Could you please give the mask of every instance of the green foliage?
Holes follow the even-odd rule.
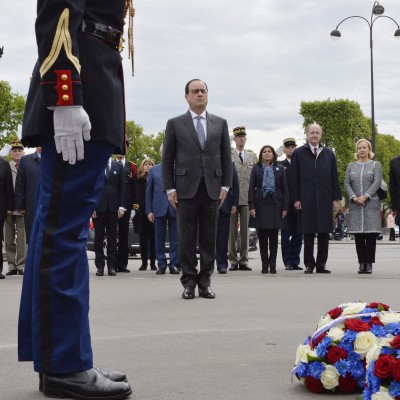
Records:
[[[161,160],[161,156],[159,152],[160,147],[164,139],[165,133],[163,130],[156,135],[152,134],[144,134],[143,127],[137,124],[133,121],[127,121],[126,126],[126,137],[129,142],[129,147],[127,150],[126,158],[130,161],[134,162],[138,167],[144,158],[151,158],[155,164],[159,163]]]
[[[4,144],[19,138],[17,137],[18,126],[22,124],[23,114],[25,106],[25,101],[24,97],[11,91],[11,87],[7,81],[0,81],[0,148],[3,148]]]

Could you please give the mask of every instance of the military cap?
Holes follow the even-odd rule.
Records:
[[[296,141],[296,139],[292,138],[285,138],[283,141],[283,145],[286,147],[293,145],[293,146],[297,146]]]
[[[10,150],[15,150],[17,149],[24,150],[24,146],[23,145],[20,141],[17,140],[10,142],[11,148]]]
[[[246,128],[244,126],[241,126],[234,128],[233,131],[234,136],[247,135],[246,132]]]

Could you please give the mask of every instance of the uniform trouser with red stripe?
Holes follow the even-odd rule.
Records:
[[[53,136],[45,136],[42,141],[41,172],[37,198],[36,213],[29,244],[20,305],[18,343],[18,356],[20,361],[33,361],[35,371],[51,373],[69,373],[83,371],[91,368],[93,364],[88,314],[89,310],[89,273],[86,249],[89,220],[99,201],[104,183],[104,169],[114,147],[108,143],[91,141],[85,143],[85,158],[73,165],[63,161],[61,156],[56,153]]]

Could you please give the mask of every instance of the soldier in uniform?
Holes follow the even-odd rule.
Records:
[[[302,246],[302,234],[298,232],[298,212],[294,207],[293,188],[290,184],[291,180],[291,158],[295,148],[297,147],[295,138],[287,138],[283,140],[284,152],[287,158],[279,163],[284,166],[288,183],[289,195],[289,203],[288,212],[285,221],[285,225],[281,230],[281,245],[282,257],[286,270],[300,270],[304,269],[300,265],[300,254]]]
[[[242,270],[251,271],[252,269],[248,266],[249,230],[248,226],[249,220],[248,192],[249,188],[250,176],[254,165],[257,161],[256,154],[243,150],[247,139],[246,134],[246,129],[243,125],[233,129],[234,139],[236,147],[232,152],[232,159],[237,171],[239,183],[239,204],[235,213],[231,215],[230,223],[229,246],[229,253],[228,257],[231,265],[229,271]],[[240,247],[238,256],[237,251],[238,221],[240,224]]]
[[[82,399],[124,399],[132,393],[125,374],[103,370],[93,365],[88,313],[89,309],[89,272],[86,250],[89,219],[99,201],[104,183],[104,171],[112,152],[124,153],[125,110],[122,65],[119,50],[125,14],[133,6],[124,0],[38,0],[35,28],[38,47],[38,58],[30,85],[23,122],[22,141],[25,146],[42,146],[41,171],[37,207],[26,264],[20,305],[18,357],[20,361],[33,361],[34,369],[41,379],[39,387],[47,397],[70,397]]]

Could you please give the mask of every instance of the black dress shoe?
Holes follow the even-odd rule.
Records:
[[[293,266],[291,265],[286,265],[285,268],[285,270],[293,270]]]
[[[182,298],[185,299],[194,299],[195,297],[195,292],[194,287],[187,286],[189,287],[185,287],[184,292],[182,294]]]
[[[235,271],[239,269],[238,266],[239,265],[236,265],[232,264],[229,269],[229,271]]]
[[[117,382],[127,382],[127,378],[125,373],[117,371],[110,371],[104,370],[94,365],[93,364],[93,369],[98,372],[106,378],[112,381]],[[43,374],[41,371],[39,374],[39,391],[43,393]]]
[[[180,274],[180,272],[176,269],[178,268],[170,268],[170,274]]]
[[[24,270],[18,270],[18,275],[24,275]]]
[[[108,268],[108,275],[111,276],[116,276],[116,272],[114,268],[113,267],[109,267],[111,268]]]
[[[372,274],[372,270],[373,266],[372,263],[365,263],[365,274]]]
[[[365,263],[359,263],[359,267],[358,274],[364,274],[365,272]]]
[[[5,276],[4,275],[0,273],[0,279],[5,279]]]
[[[227,269],[225,268],[222,268],[218,269],[218,274],[227,274]]]
[[[210,299],[214,299],[215,297],[215,293],[211,290],[210,286],[206,286],[202,287],[199,286],[198,291],[199,289],[199,296],[205,298]]]
[[[292,269],[295,270],[303,270],[303,268],[298,265],[292,265]]]
[[[248,265],[244,264],[239,264],[239,265],[238,269],[241,270],[248,271],[252,271],[252,267],[251,269]]]
[[[54,375],[45,373],[43,375],[43,395],[50,397],[55,397],[59,398],[66,397],[70,397],[82,400],[104,399],[121,400],[127,398],[132,392],[130,385],[125,382],[115,382],[103,376],[97,369],[93,368],[83,372],[79,372],[71,374]]]
[[[304,271],[305,274],[311,274],[313,273],[313,269],[315,268],[312,267],[306,267],[306,269]]]
[[[322,268],[318,268],[316,269],[316,273],[330,274],[332,272],[324,267]]]
[[[165,274],[165,269],[158,269],[156,272],[157,275],[160,275]]]
[[[157,268],[155,264],[153,262],[151,265],[151,270],[157,270]]]
[[[147,270],[147,265],[141,265],[139,269],[139,271],[142,271]]]
[[[96,276],[103,276],[104,274],[104,270],[102,269],[97,269]]]
[[[119,268],[118,267],[117,272],[122,273],[130,273],[130,270],[129,269],[125,267],[126,268]]]
[[[17,275],[18,271],[17,273],[17,270],[11,270],[7,272],[6,275],[8,276]]]
[[[276,274],[277,273],[276,268],[277,267],[270,267],[270,274]]]

